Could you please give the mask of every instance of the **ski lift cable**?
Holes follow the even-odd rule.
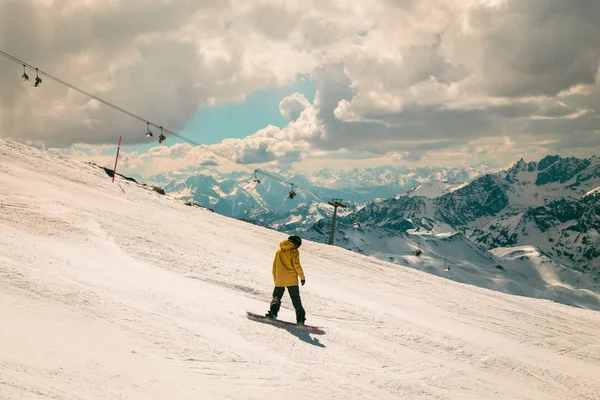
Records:
[[[264,170],[255,167],[250,164],[243,163],[233,158],[220,153],[211,149],[207,146],[196,142],[151,121],[112,103],[75,86],[65,81],[39,69],[1,50],[0,55],[10,60],[23,66],[23,68],[28,67],[34,70],[38,73],[58,83],[78,92],[114,109],[131,117],[147,124],[148,132],[150,125],[161,130],[161,132],[167,133],[195,146],[202,148],[204,150],[252,171],[252,172],[259,173],[265,176],[285,184],[294,186],[298,189],[310,193],[315,197],[326,202],[328,201],[326,198],[313,192],[309,189],[300,187],[290,182]]]
[[[183,136],[152,122],[114,104],[94,95],[50,74],[38,69],[31,65],[1,50],[0,49],[0,54],[9,59],[24,66],[26,66],[37,71],[41,74],[57,82],[106,105],[131,117],[146,123],[148,126],[152,125],[153,127],[158,128],[165,132],[181,139],[193,145],[201,147],[205,150],[239,165],[254,171],[260,171],[256,168],[252,168],[249,164],[242,163],[232,158],[219,153],[211,149],[206,146],[189,139]],[[263,171],[262,174],[270,177],[284,183],[288,183],[288,182]]]

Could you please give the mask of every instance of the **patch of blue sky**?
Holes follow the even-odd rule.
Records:
[[[279,112],[279,105],[282,99],[295,93],[302,93],[310,102],[314,100],[316,89],[316,82],[300,76],[293,84],[280,87],[265,89],[252,93],[239,103],[222,105],[210,108],[204,108],[198,111],[178,134],[197,143],[206,144],[216,144],[227,138],[244,138],[269,125],[273,125],[282,128],[286,126],[289,121]],[[158,144],[158,132],[153,131],[154,135],[152,142],[144,144],[122,146],[122,150],[129,153],[136,151],[142,154]],[[185,143],[181,139],[167,135],[167,140],[162,144],[169,145],[176,143]]]
[[[258,91],[250,95],[242,102],[235,104],[231,104],[210,108],[202,108],[179,134],[204,144],[213,144],[218,143],[227,138],[243,138],[269,125],[273,125],[282,128],[289,122],[279,111],[279,104],[282,99],[297,92],[302,94],[311,101],[315,98],[316,83],[307,81],[298,81],[291,85]]]

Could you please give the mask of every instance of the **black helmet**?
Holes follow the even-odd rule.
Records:
[[[300,236],[296,235],[293,235],[289,237],[288,240],[289,241],[295,245],[298,249],[301,246],[302,242],[302,240]]]

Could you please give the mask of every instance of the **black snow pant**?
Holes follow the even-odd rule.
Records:
[[[288,286],[287,288],[290,296],[295,310],[297,322],[305,320],[305,311],[302,305],[300,295],[299,286]],[[270,311],[272,315],[277,315],[280,309],[281,305],[281,301],[286,288],[287,287],[275,287],[273,293],[273,297],[270,306]]]

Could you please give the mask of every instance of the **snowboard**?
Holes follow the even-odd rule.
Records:
[[[247,316],[249,319],[282,327],[289,328],[319,335],[325,334],[325,331],[320,328],[315,326],[305,325],[298,325],[298,324],[282,320],[274,319],[247,311]]]

